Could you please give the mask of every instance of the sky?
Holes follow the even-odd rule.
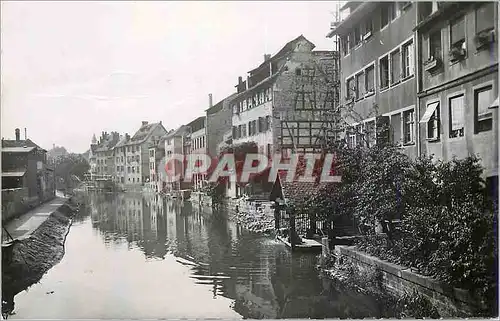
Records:
[[[112,2],[84,1],[79,2],[1,1],[1,132],[4,139],[14,139],[15,128],[20,128],[22,138],[27,127],[27,137],[48,150],[54,145],[66,147],[70,152],[83,153],[88,149],[93,133],[98,137],[102,131],[133,134],[140,126],[141,121],[157,122],[161,120],[168,131],[203,115],[208,106],[208,94],[212,92],[214,104],[234,92],[238,76],[246,77],[247,72],[260,64],[266,53],[275,54],[289,41],[302,34],[316,45],[316,50],[332,50],[333,42],[326,38],[338,1],[310,1],[190,2]]]

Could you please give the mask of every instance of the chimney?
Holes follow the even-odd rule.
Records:
[[[27,128],[24,128],[25,136],[25,140],[27,140]]]
[[[238,85],[241,85],[243,81],[241,76],[239,76],[238,79]]]
[[[213,106],[213,100],[211,92],[209,95],[209,108]]]
[[[142,121],[142,126],[144,126],[148,125],[148,121]]]
[[[268,61],[271,57],[271,55],[269,54],[264,54],[264,62]]]
[[[130,140],[130,136],[127,132],[125,135],[126,139],[126,141]]]
[[[16,141],[20,141],[20,130],[21,129],[17,128],[16,127],[15,132]]]

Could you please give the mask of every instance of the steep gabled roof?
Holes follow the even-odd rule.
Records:
[[[165,129],[161,123],[160,121],[159,123],[143,124],[139,129],[131,138],[129,143],[132,144],[140,144],[147,140],[151,135],[154,131],[157,128],[161,126]]]
[[[238,94],[236,93],[234,93],[229,96],[223,99],[216,104],[211,107],[205,110],[208,115],[214,114],[218,112],[223,109],[224,102],[233,98]]]
[[[301,35],[296,38],[290,41],[276,54],[269,59],[258,66],[258,67],[248,72],[252,73],[265,66],[268,66],[269,63],[285,56],[289,53],[293,52],[295,49],[297,41],[298,42],[304,40],[311,44],[313,48],[316,46],[302,35]]]
[[[117,143],[118,143],[120,139],[119,135],[113,135],[113,132],[107,139],[99,144],[96,150],[96,152],[101,152],[108,151],[114,148]]]
[[[189,129],[186,125],[181,125],[180,127],[175,130],[168,133],[165,137],[165,139],[172,138],[172,137],[176,137],[184,135]]]
[[[23,146],[32,147],[36,147],[42,149],[41,147],[29,139],[23,140],[8,140],[2,139],[2,148],[9,147],[25,147]]]

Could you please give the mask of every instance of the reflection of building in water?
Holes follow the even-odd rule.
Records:
[[[166,209],[165,213],[167,226],[167,238],[172,241],[175,241],[177,237],[177,218],[176,220],[177,213],[180,213],[180,208],[177,203],[177,202],[170,200],[169,199],[166,203]]]

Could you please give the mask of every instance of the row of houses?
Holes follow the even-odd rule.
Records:
[[[225,146],[254,142],[261,154],[281,153],[285,157],[292,152],[312,152],[322,150],[327,137],[344,138],[349,145],[390,143],[399,144],[409,156],[435,155],[437,159],[449,160],[453,157],[461,158],[475,152],[481,157],[488,183],[496,185],[498,177],[498,53],[496,38],[498,31],[498,4],[493,2],[347,2],[341,9],[344,20],[333,22],[327,37],[332,38],[332,51],[317,51],[313,43],[301,35],[287,43],[274,55],[265,54],[263,61],[237,80],[233,93],[214,104],[210,94],[207,107],[200,116],[176,129],[168,131],[160,123],[152,124],[145,122],[133,137],[104,133],[98,143],[93,141],[94,172],[109,175],[120,185],[150,185],[157,189],[200,189],[207,178],[197,174],[190,183],[168,181],[168,177],[162,177],[162,159],[173,154],[205,153],[215,158]],[[228,182],[226,188],[227,196],[236,197],[241,195],[243,189]],[[174,172],[183,175],[183,164],[175,164]]]
[[[189,183],[183,179],[184,172],[183,163],[172,163],[174,174],[180,174],[182,181],[172,181],[163,174],[164,160],[174,154],[188,155],[192,153],[206,154],[213,158],[217,157],[222,149],[226,146],[248,142],[256,143],[260,153],[270,154],[299,147],[304,151],[312,148],[320,149],[320,144],[311,144],[311,139],[321,130],[321,126],[301,128],[300,134],[301,138],[310,135],[307,145],[300,141],[293,143],[283,139],[288,134],[283,134],[283,121],[290,120],[292,129],[287,131],[289,136],[294,129],[299,136],[299,122],[323,121],[325,113],[333,111],[338,94],[334,94],[335,80],[338,84],[338,74],[332,73],[338,57],[334,51],[314,51],[314,44],[301,35],[289,42],[275,55],[265,55],[262,63],[248,72],[247,77],[239,77],[233,93],[214,104],[212,94],[208,95],[208,103],[203,114],[178,128],[168,131],[160,123],[152,124],[144,122],[137,132],[131,137],[114,132],[110,134],[103,132],[99,140],[93,137],[89,157],[91,168],[91,176],[100,179],[110,179],[126,190],[147,186],[157,191],[163,190],[190,189],[197,190],[203,187],[207,178],[203,175],[196,174]],[[242,193],[236,188],[229,187],[229,196],[237,196]]]

